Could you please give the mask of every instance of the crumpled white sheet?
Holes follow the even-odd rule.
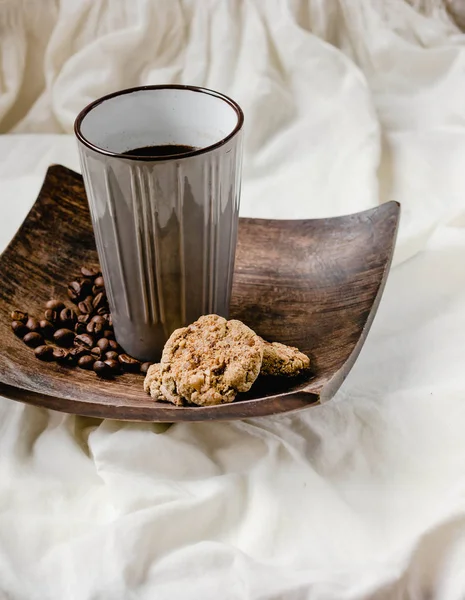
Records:
[[[233,95],[244,107],[247,121],[242,215],[312,218],[356,211],[389,199],[401,201],[403,212],[396,259],[377,318],[358,361],[335,400],[295,415],[227,423],[161,425],[127,424],[68,416],[0,399],[0,599],[170,599],[325,600],[461,600],[465,595],[465,342],[465,38],[440,1],[364,0],[161,0],[124,2],[53,0],[32,3],[0,2],[0,130],[24,134],[0,136],[0,249],[6,245],[33,202],[48,164],[55,162],[78,168],[73,137],[48,134],[70,132],[75,114],[86,102],[115,89],[139,84],[178,82],[205,85]]]

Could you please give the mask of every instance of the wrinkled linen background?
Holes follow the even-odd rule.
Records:
[[[130,424],[69,416],[0,399],[0,598],[17,600],[314,599],[464,599],[465,591],[465,39],[460,23],[440,1],[370,0],[35,0],[0,0],[0,132],[0,204],[0,245],[3,250],[32,205],[48,165],[55,162],[79,169],[71,129],[75,115],[89,101],[117,89],[142,84],[177,82],[212,87],[235,97],[244,107],[247,123],[242,215],[272,217],[322,217],[359,211],[393,198],[401,202],[403,215],[394,265],[376,321],[353,371],[336,397],[325,405],[292,415],[235,422],[172,425]]]

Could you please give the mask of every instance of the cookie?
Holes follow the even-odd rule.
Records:
[[[159,366],[152,366],[147,374],[145,385],[154,399],[162,399],[181,405],[184,401],[199,405],[211,405],[232,402],[238,392],[248,391],[260,373],[263,355],[263,344],[261,338],[240,321],[234,320],[229,321],[216,315],[206,315],[187,327],[176,330],[166,343]]]
[[[183,398],[177,394],[176,385],[168,366],[158,363],[150,366],[144,381],[144,390],[151,395],[152,398],[157,401],[167,401],[177,405],[183,405],[184,403]]]
[[[310,359],[304,354],[294,347],[287,346],[283,344],[275,342],[273,343],[262,340],[263,346],[263,359],[261,371],[261,375],[286,376],[295,376],[299,374],[310,367]]]

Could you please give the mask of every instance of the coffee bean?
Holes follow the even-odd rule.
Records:
[[[26,323],[26,326],[30,332],[39,332],[40,330],[40,325],[38,320],[33,317],[29,317],[29,318]]]
[[[59,319],[59,313],[57,310],[53,309],[46,309],[44,315],[45,319],[53,324],[57,323]]]
[[[98,311],[100,308],[108,306],[107,305],[107,301],[106,296],[104,292],[100,292],[94,297],[93,304],[94,310]]]
[[[76,303],[80,300],[81,296],[81,286],[79,282],[78,281],[74,281],[68,284],[68,291],[67,289],[68,296],[72,301]]]
[[[141,362],[137,360],[130,356],[126,354],[120,354],[118,359],[124,370],[130,372],[140,372]]]
[[[93,294],[96,295],[101,292],[104,292],[105,289],[103,277],[99,276],[94,280],[94,284],[92,290]]]
[[[80,323],[87,324],[90,320],[91,317],[90,314],[82,314],[77,317],[78,322]]]
[[[107,315],[104,316],[108,319],[107,320],[109,327],[113,327],[113,323],[112,316],[110,313]]]
[[[89,315],[93,312],[93,308],[91,300],[90,302],[86,300],[84,301],[79,302],[78,307],[79,311],[84,315]]]
[[[112,351],[113,350],[117,352],[122,350],[121,349],[118,343],[114,340],[109,339],[109,347]]]
[[[49,345],[40,345],[35,348],[34,353],[36,357],[40,360],[45,361],[52,361],[54,360],[54,356],[53,347]]]
[[[93,285],[91,280],[86,278],[73,281],[68,284],[68,296],[75,304],[85,299],[91,295]]]
[[[92,369],[95,362],[95,358],[88,354],[87,354],[80,357],[77,363],[78,366],[83,369],[90,370]]]
[[[84,299],[92,294],[92,291],[93,283],[90,279],[86,278],[78,279],[81,286],[81,290],[80,299]]]
[[[103,333],[103,337],[110,340],[114,340],[115,336],[113,331],[111,330],[105,330]]]
[[[54,310],[58,312],[60,312],[65,306],[63,302],[55,299],[51,299],[45,304],[45,308],[48,309]]]
[[[153,363],[147,362],[143,362],[140,368],[140,372],[144,375],[148,374],[147,373],[149,368]]]
[[[99,347],[102,352],[107,352],[110,348],[109,340],[105,338],[102,338],[98,340],[97,345]]]
[[[118,360],[119,355],[117,352],[110,350],[105,353],[105,360]]]
[[[50,339],[53,335],[55,328],[53,324],[49,321],[45,319],[44,319],[39,322],[40,330],[41,334],[47,339]]]
[[[105,363],[110,369],[111,374],[115,375],[121,372],[121,366],[118,360],[112,359],[107,359],[106,358]]]
[[[23,322],[19,321],[12,321],[11,325],[12,329],[16,336],[20,337],[18,338],[23,338],[29,331],[29,330]]]
[[[54,347],[53,352],[54,360],[59,363],[62,364],[69,362],[69,353],[66,349],[58,347]]]
[[[100,270],[96,268],[84,266],[82,267],[81,268],[81,273],[84,277],[89,278],[94,278],[100,275]]]
[[[78,323],[75,324],[74,330],[77,335],[85,334],[87,330],[86,329],[86,325],[87,324],[78,322]]]
[[[70,308],[64,308],[60,313],[60,318],[59,316],[61,326],[65,328],[72,329],[76,322],[77,318],[76,314],[74,310]]]
[[[85,355],[89,354],[89,348],[86,347],[82,345],[81,345],[73,347],[69,351],[69,356],[71,361],[75,362],[81,357]]]
[[[11,314],[11,320],[14,321],[18,321],[24,323],[26,323],[28,319],[28,313],[18,310],[13,310]]]
[[[103,377],[110,377],[112,374],[110,367],[105,362],[101,361],[96,361],[93,366],[93,369],[98,376]]]
[[[101,349],[97,346],[91,349],[91,355],[97,360],[101,359],[102,353]]]
[[[39,346],[44,344],[44,340],[43,338],[39,333],[35,332],[31,332],[26,334],[23,338],[24,343],[30,347],[35,348]]]
[[[89,349],[93,348],[94,346],[94,338],[90,335],[88,333],[84,333],[75,337],[74,341],[74,345],[76,346],[80,346],[81,345]]]
[[[91,321],[87,324],[86,328],[87,332],[96,336],[96,337],[100,337],[103,333],[105,328],[105,324],[93,321]]]
[[[90,322],[104,324],[105,326],[107,322],[104,316],[98,315],[96,315],[91,318]]]
[[[64,347],[68,347],[72,346],[75,336],[74,332],[70,330],[65,328],[61,328],[54,333],[53,338],[58,345]]]
[[[102,316],[106,314],[108,310],[108,306],[102,306],[98,308],[96,312],[97,312],[97,315]]]

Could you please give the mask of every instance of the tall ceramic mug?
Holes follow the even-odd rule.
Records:
[[[108,95],[90,104],[78,116],[75,123],[82,169],[95,235],[97,248],[117,340],[127,353],[141,360],[158,360],[165,342],[174,329],[189,323],[203,314],[214,313],[227,317],[231,293],[237,235],[241,169],[243,112],[237,103],[222,94],[198,87],[167,85],[133,88]]]

